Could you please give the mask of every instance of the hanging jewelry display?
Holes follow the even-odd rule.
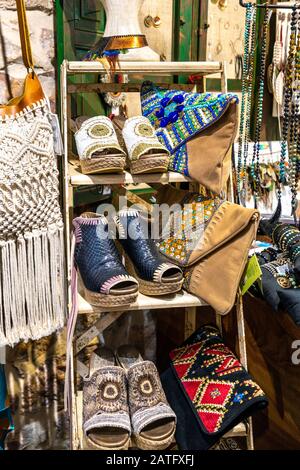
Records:
[[[282,186],[285,182],[287,177],[292,193],[292,213],[296,218],[298,179],[298,166],[300,147],[299,115],[300,77],[300,53],[299,49],[300,43],[300,28],[299,3],[294,5],[291,17],[291,25],[290,44],[285,73],[285,87],[282,132],[281,154],[280,167],[280,186],[278,192],[278,213],[281,209]],[[288,175],[286,175],[286,161],[289,153],[289,160]]]
[[[287,56],[284,80],[284,90],[281,147],[281,153],[278,171],[278,205],[276,211],[265,227],[269,234],[281,215],[281,202],[283,185],[289,185],[292,195],[292,213],[296,219],[298,183],[298,178],[300,167],[300,14],[299,10],[300,2],[298,2],[292,7],[292,14],[287,16],[290,20],[290,42]],[[251,55],[253,51],[251,45],[251,33],[256,23],[256,17],[254,11],[258,6],[247,4],[246,7],[245,40],[244,64],[243,69],[241,114],[240,133],[238,149],[237,182],[237,190],[240,202],[245,205],[245,198],[249,184],[247,184],[247,169],[249,164],[248,157],[250,117],[246,111],[250,109],[253,90],[249,82],[249,77],[253,72],[253,62],[251,65]],[[254,48],[257,44],[260,51],[260,61],[258,65],[258,89],[256,102],[253,107],[255,114],[254,146],[249,175],[249,180],[256,205],[262,193],[262,187],[260,157],[260,145],[263,115],[263,105],[265,86],[267,48],[267,39],[269,26],[270,10],[267,5],[262,5],[265,9],[261,41],[257,41],[254,33]],[[283,59],[282,31],[280,30],[277,36],[277,42],[274,60],[279,66]]]
[[[271,86],[271,93],[274,97],[273,104],[272,116],[278,118],[280,137],[281,139],[281,124],[280,119],[283,115],[284,84],[285,72],[287,62],[287,58],[289,50],[289,43],[291,19],[291,13],[288,13],[283,10],[278,10],[276,20],[276,39],[273,50],[273,55],[272,64],[268,67],[270,68]]]
[[[253,72],[256,32],[256,9],[254,5],[248,3],[246,8],[244,42],[244,59],[243,64],[242,87],[241,112],[238,147],[237,187],[240,202],[245,206],[246,190],[246,181],[248,158],[248,146],[250,139],[250,124],[251,106],[253,87]]]
[[[248,81],[247,98],[245,110],[246,125],[246,129],[244,142],[243,147],[243,184],[244,192],[246,195],[246,188],[249,187],[247,180],[247,168],[249,161],[249,143],[251,139],[251,122],[252,100],[254,88],[254,61],[256,49],[257,39],[257,11],[255,7],[253,11],[253,16],[251,26],[250,48],[249,52]]]
[[[259,159],[261,135],[263,116],[263,108],[265,84],[267,48],[267,40],[270,16],[268,7],[264,12],[263,30],[260,49],[260,59],[258,73],[258,78],[259,82],[257,100],[255,104],[255,120],[254,141],[254,145],[251,169],[251,175],[253,182],[253,190],[255,203],[255,207],[257,207],[257,198],[259,197],[260,185],[260,163]]]
[[[281,124],[280,117],[282,116],[282,112],[284,89],[284,74],[286,62],[288,46],[287,45],[290,32],[289,27],[291,15],[280,10],[278,10],[276,17],[276,38],[273,50],[273,58],[268,70],[269,73],[268,78],[269,78],[268,83],[269,91],[273,96],[273,105],[272,116],[278,118],[280,141],[281,139]]]
[[[291,173],[290,177],[291,181],[292,201],[292,212],[296,220],[296,214],[298,203],[297,197],[298,195],[299,168],[300,158],[300,8],[299,10],[300,4],[297,4],[297,33],[296,48],[294,68],[293,96],[292,99],[292,116],[293,128],[292,137],[291,166]]]

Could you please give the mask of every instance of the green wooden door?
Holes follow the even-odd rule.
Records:
[[[85,54],[103,35],[105,27],[105,12],[101,4],[100,0],[58,0],[56,4],[57,32],[57,54],[59,67],[64,59],[73,60],[81,60]],[[87,115],[91,116],[105,113],[105,107],[101,96],[95,93],[83,93],[72,98],[72,116]],[[76,76],[76,82],[84,82],[82,83],[94,82],[98,80],[98,76],[88,74],[81,77]]]
[[[102,37],[105,27],[105,13],[100,1],[98,0],[66,0],[61,2],[64,8],[65,48],[65,57],[72,60],[81,59],[86,52]],[[68,30],[69,28],[69,34],[66,34]]]
[[[174,0],[174,15],[175,21],[174,44],[174,60],[179,61],[195,61],[200,60],[200,44],[199,40],[200,28],[200,5],[202,0]]]

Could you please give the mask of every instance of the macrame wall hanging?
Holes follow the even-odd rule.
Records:
[[[54,138],[51,113],[49,103],[44,94],[38,78],[34,71],[27,24],[24,0],[17,0],[17,5],[24,64],[28,71],[25,81],[23,96],[14,99],[5,106],[0,106],[0,346],[13,345],[23,340],[36,339],[49,335],[64,326],[66,310],[65,291],[64,229],[59,200],[59,176],[54,148]]]

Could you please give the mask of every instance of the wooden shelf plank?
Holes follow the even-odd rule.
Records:
[[[161,174],[157,173],[155,174],[131,175],[128,171],[120,174],[109,174],[87,175],[82,174],[73,164],[69,164],[69,175],[71,186],[92,185],[118,185],[146,183],[154,183],[165,184],[173,182],[192,182],[191,179],[179,173],[173,172],[169,172]]]
[[[198,298],[184,291],[170,296],[152,297],[139,294],[137,301],[129,306],[125,306],[120,309],[119,307],[113,308],[103,308],[103,309],[90,305],[79,293],[78,299],[79,309],[79,313],[84,314],[98,313],[110,311],[124,311],[147,310],[166,309],[197,307],[208,306],[205,302]]]
[[[68,84],[68,93],[74,94],[75,93],[105,93],[109,92],[116,93],[122,92],[129,93],[141,93],[142,84],[138,75],[136,81],[133,77],[129,83],[82,83]],[[166,79],[160,83],[156,83],[156,85],[166,89],[183,91],[188,92],[194,91],[195,84],[174,84],[166,83]]]
[[[195,74],[207,75],[223,72],[223,66],[222,62],[213,61],[207,62],[145,62],[131,62],[121,61],[121,68],[116,71],[119,73],[144,75],[142,74],[160,75],[171,74],[169,75]],[[95,73],[106,72],[105,68],[101,62],[97,61],[66,61],[67,71],[69,74],[80,73]]]

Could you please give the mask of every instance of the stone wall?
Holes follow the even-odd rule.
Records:
[[[55,54],[54,31],[54,4],[55,0],[25,0],[26,4],[32,47],[36,71],[40,78],[45,91],[54,107],[56,93],[55,76]],[[26,71],[22,61],[18,24],[15,0],[0,0],[0,104],[6,104],[10,98],[18,95],[21,90]]]

